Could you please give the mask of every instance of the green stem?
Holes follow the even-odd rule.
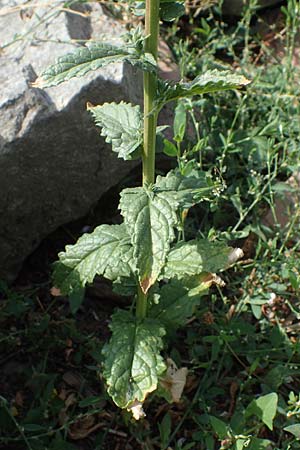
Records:
[[[146,317],[147,309],[147,294],[144,294],[139,285],[138,288],[137,298],[136,309],[136,318],[139,320],[141,320],[145,318]]]
[[[153,113],[154,103],[156,97],[157,85],[157,78],[156,74],[144,72],[144,141],[142,158],[143,170],[143,185],[153,184],[155,180],[155,161],[156,139],[157,113]],[[157,61],[159,26],[159,0],[146,0],[145,29],[146,40],[145,41],[145,52],[151,54]],[[143,293],[140,286],[138,286],[136,309],[136,318],[141,321],[146,317],[147,311],[147,299],[148,295]]]
[[[150,184],[154,183],[155,175],[155,151],[156,137],[157,113],[153,113],[154,103],[156,95],[157,85],[157,77],[155,74],[144,72],[144,144],[142,160],[143,164],[143,184]],[[147,37],[145,43],[145,52],[151,53],[157,61],[159,26],[159,0],[146,0],[145,30],[145,34]]]

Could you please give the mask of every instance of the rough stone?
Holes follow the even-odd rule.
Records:
[[[86,111],[86,101],[99,105],[105,102],[126,100],[135,103],[141,99],[137,74],[132,68],[122,64],[115,64],[81,78],[77,78],[58,86],[44,90],[32,88],[30,84],[43,69],[54,62],[57,57],[74,49],[74,40],[98,39],[104,36],[109,43],[116,43],[124,30],[119,24],[105,14],[103,8],[97,3],[78,4],[76,10],[69,12],[65,10],[63,1],[39,1],[36,7],[25,7],[22,0],[0,0],[0,41],[2,48],[0,55],[0,228],[0,278],[10,281],[16,276],[24,260],[38,245],[42,239],[61,225],[83,216],[105,191],[118,182],[134,166],[117,158],[99,135],[90,116]]]

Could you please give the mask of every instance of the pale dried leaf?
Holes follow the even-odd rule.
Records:
[[[244,256],[243,250],[239,248],[234,248],[228,256],[228,264],[230,265],[236,262],[236,261]]]
[[[58,288],[54,286],[53,286],[50,291],[51,295],[55,297],[63,296],[62,295],[62,294],[59,288]]]
[[[145,417],[146,415],[143,409],[143,404],[140,402],[136,400],[132,403],[132,404],[128,406],[127,411],[131,412],[135,420],[138,420]]]
[[[165,377],[161,380],[161,384],[166,390],[170,392],[173,402],[177,403],[180,402],[181,396],[186,383],[187,374],[189,370],[185,367],[178,369],[174,361],[169,357],[166,362],[167,362],[167,369]]]

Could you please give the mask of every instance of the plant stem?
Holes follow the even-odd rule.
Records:
[[[142,158],[143,166],[143,185],[154,183],[155,173],[155,151],[156,137],[157,113],[153,113],[154,101],[156,96],[157,82],[157,78],[156,74],[144,72],[144,145]],[[146,38],[145,43],[145,52],[151,53],[157,61],[159,25],[159,0],[146,0],[145,31]]]
[[[154,104],[157,88],[157,78],[156,74],[144,72],[144,142],[142,158],[143,170],[143,185],[153,184],[155,180],[155,160],[156,140],[157,112],[153,113]],[[146,37],[145,44],[145,52],[150,53],[157,61],[159,26],[159,0],[146,0],[145,27],[145,33]],[[146,317],[147,311],[147,294],[144,294],[139,285],[138,288],[136,310],[136,318],[141,321]]]
[[[147,294],[144,294],[139,285],[138,288],[137,298],[136,309],[136,318],[139,320],[141,320],[145,318],[146,317],[147,309]]]

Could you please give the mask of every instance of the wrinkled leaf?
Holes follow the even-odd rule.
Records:
[[[160,8],[159,15],[162,20],[167,21],[172,21],[182,16],[185,12],[184,2],[173,0],[160,0]],[[134,4],[134,14],[138,16],[145,16],[145,1],[139,1]]]
[[[73,52],[58,58],[57,63],[47,68],[38,78],[33,85],[33,87],[43,88],[57,85],[74,77],[79,77],[83,76],[89,72],[97,70],[107,65],[112,63],[125,61],[138,66],[144,70],[152,71],[156,70],[153,59],[150,54],[141,55],[135,48],[129,47],[119,47],[104,43],[95,43],[80,47]]]
[[[174,227],[176,223],[176,204],[162,194],[157,194],[150,190],[140,187],[141,188],[126,189],[121,192],[120,208],[134,249],[134,255],[139,275],[140,286],[145,294],[154,283],[158,277],[165,262],[171,243],[174,238]]]
[[[160,353],[163,346],[162,337],[166,332],[160,323],[152,319],[146,319],[142,322],[138,322],[129,312],[123,311],[118,311],[113,315],[110,327],[112,331],[112,336],[109,343],[104,347],[103,352],[105,357],[104,370],[103,374],[108,386],[108,392],[118,407],[125,408],[130,408],[144,402],[146,396],[157,388],[158,376],[164,372],[166,368]]]
[[[171,22],[185,14],[185,8],[184,3],[176,1],[169,1],[167,2],[161,2],[160,5],[160,18],[165,21]]]
[[[196,95],[240,88],[246,85],[250,82],[244,76],[235,74],[229,71],[220,71],[216,69],[207,71],[203,74],[199,75],[193,80],[189,82],[180,82],[172,85],[170,82],[161,80],[159,81],[158,92],[156,103],[156,109],[160,109],[165,104],[171,101]]]
[[[205,172],[193,170],[189,176],[182,175],[178,169],[169,171],[166,177],[158,176],[156,180],[155,189],[159,192],[164,192],[164,194],[176,200],[181,208],[189,208],[195,204],[204,200],[208,200],[217,194],[222,189],[222,185],[219,183],[213,183],[212,181]]]
[[[159,295],[160,295],[158,303],[152,303],[149,309],[149,316],[158,320],[166,325],[166,327],[174,329],[175,328],[185,325],[186,321],[193,315],[195,307],[199,302],[200,297],[206,294],[209,287],[214,283],[222,285],[222,282],[220,278],[212,274],[206,273],[202,273],[202,274],[182,280],[173,279],[159,290]]]
[[[274,392],[269,394],[265,395],[253,400],[246,409],[245,413],[245,417],[248,417],[252,415],[256,415],[270,430],[273,430],[273,421],[276,415],[277,409],[278,397],[277,393]]]
[[[196,275],[202,272],[217,272],[226,268],[231,264],[232,259],[231,257],[233,249],[222,242],[210,241],[203,239],[197,239],[186,242],[181,242],[175,245],[171,250],[168,255],[166,264],[160,277],[169,279],[175,277],[179,278],[184,278],[188,276]]]
[[[125,224],[119,225],[101,225],[94,230],[91,234],[85,234],[78,240],[76,244],[66,246],[65,252],[59,253],[59,261],[55,264],[54,275],[54,285],[60,289],[62,295],[80,295],[84,286],[88,283],[93,281],[95,275],[102,275],[111,280],[115,280],[121,276],[127,277],[131,275],[132,259],[132,248],[129,237],[127,234]]]
[[[101,135],[105,137],[107,142],[112,144],[112,150],[118,154],[118,157],[128,160],[135,159],[140,156],[140,152],[135,152],[141,145],[143,141],[142,126],[143,128],[143,118],[139,106],[133,106],[124,102],[118,104],[114,103],[107,103],[93,107],[88,106],[88,109],[93,115],[96,125],[102,127]]]

